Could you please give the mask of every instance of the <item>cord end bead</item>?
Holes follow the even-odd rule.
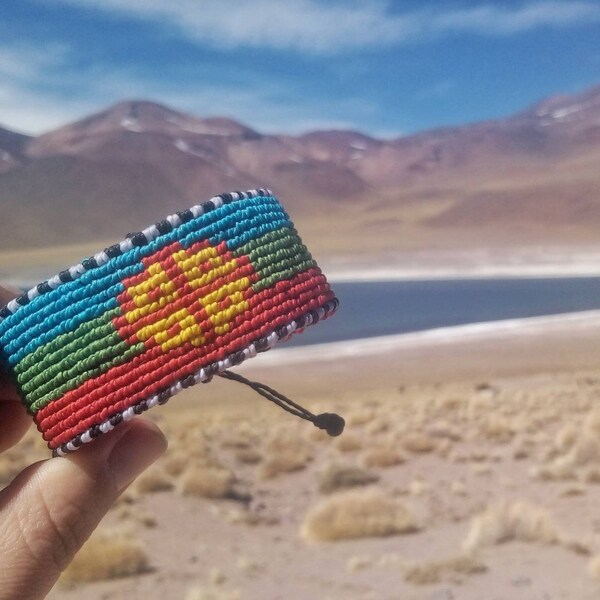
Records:
[[[329,436],[334,437],[341,435],[345,426],[345,419],[336,413],[322,413],[315,416],[313,422],[315,426],[326,431]]]

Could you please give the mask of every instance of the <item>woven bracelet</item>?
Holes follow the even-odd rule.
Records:
[[[330,413],[316,416],[269,388],[225,371],[334,313],[339,304],[326,279],[300,239],[286,212],[268,189],[222,194],[208,201],[172,215],[35,286],[0,310],[0,351],[4,366],[14,381],[21,398],[54,455],[63,456],[148,409],[164,402],[186,387],[209,380],[217,373],[248,384],[269,399],[336,436],[343,428],[343,419]]]

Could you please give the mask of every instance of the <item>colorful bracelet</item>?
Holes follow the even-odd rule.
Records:
[[[6,370],[11,374],[22,400],[54,455],[64,456],[151,407],[162,404],[186,387],[206,381],[334,313],[339,304],[322,272],[304,246],[286,212],[268,189],[223,194],[174,215],[112,246],[30,289],[0,310],[0,351]],[[301,415],[337,436],[344,424],[337,415],[314,415],[262,384],[252,384],[274,401],[292,404]]]

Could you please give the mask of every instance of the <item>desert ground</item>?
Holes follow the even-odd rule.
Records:
[[[318,411],[339,411],[348,421],[344,435],[334,439],[289,415],[240,385],[221,379],[193,388],[148,414],[163,426],[171,444],[165,456],[126,492],[50,594],[49,599],[313,600],[344,599],[586,600],[600,597],[600,348],[600,312],[591,312],[564,318],[541,318],[494,328],[467,327],[458,335],[446,332],[397,336],[370,342],[274,351],[247,363],[240,370],[248,377],[263,381]],[[34,431],[0,460],[0,476],[6,483],[23,465],[48,455]]]

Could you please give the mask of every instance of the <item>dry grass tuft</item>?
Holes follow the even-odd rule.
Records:
[[[344,489],[371,484],[379,481],[379,476],[375,473],[355,466],[332,463],[326,466],[318,475],[318,490],[322,493],[327,494]]]
[[[508,420],[500,415],[492,414],[482,423],[481,431],[484,438],[499,443],[506,443],[511,440],[515,432],[512,426]]]
[[[584,423],[584,431],[588,434],[595,437],[600,437],[600,408],[594,407],[588,414]]]
[[[357,451],[363,448],[363,442],[360,436],[350,431],[346,431],[343,435],[335,439],[334,445],[337,450],[343,453]]]
[[[147,528],[154,528],[158,526],[158,522],[155,516],[147,512],[137,515],[137,519],[140,524]]]
[[[577,466],[600,462],[600,438],[597,436],[586,432],[578,438],[573,447],[569,456],[572,458],[573,463]]]
[[[584,481],[589,484],[600,484],[600,469],[596,467],[591,467],[584,472],[583,477]]]
[[[265,445],[265,451],[270,454],[285,452],[306,453],[310,454],[312,446],[308,440],[302,435],[298,433],[298,429],[286,426],[280,426],[273,430],[267,439]]]
[[[596,555],[589,561],[588,566],[588,571],[591,577],[600,583],[600,555]]]
[[[267,457],[260,466],[259,471],[259,476],[263,479],[271,479],[280,475],[288,473],[295,472],[302,470],[307,466],[310,460],[310,456],[305,453],[297,454],[291,451],[287,451],[279,454],[274,454]]]
[[[406,455],[398,448],[398,444],[391,441],[386,442],[374,445],[365,450],[362,456],[362,463],[365,467],[372,468],[384,468],[394,466],[406,462]]]
[[[455,442],[462,441],[463,436],[459,429],[446,420],[438,420],[430,425],[427,430],[430,435],[437,438],[446,439]]]
[[[181,495],[209,498],[225,498],[234,496],[234,487],[235,478],[232,472],[222,467],[214,466],[190,465],[182,474],[177,483],[177,490]]]
[[[68,583],[75,583],[97,581],[111,579],[144,573],[150,571],[148,555],[140,542],[132,538],[130,534],[119,529],[115,531],[107,530],[98,530],[85,544],[61,576],[61,581]]]
[[[148,493],[152,493],[162,491],[167,491],[173,489],[174,484],[170,476],[159,466],[152,466],[138,477],[135,482],[133,487],[135,491],[141,494]]]
[[[196,456],[192,459],[190,455],[183,450],[172,452],[171,449],[165,458],[161,460],[164,472],[171,477],[179,477],[192,462],[198,464],[207,462],[206,460],[200,459]]]
[[[349,573],[355,573],[373,566],[373,559],[368,556],[352,556],[347,560],[346,567],[346,571]]]
[[[413,515],[405,505],[388,496],[381,490],[374,488],[366,490],[355,490],[339,493],[323,501],[308,512],[302,527],[302,534],[306,539],[314,541],[332,541],[368,537],[377,537],[416,532],[419,528]]]
[[[559,492],[559,497],[573,497],[578,496],[585,495],[586,491],[584,486],[576,483],[565,488]]]
[[[366,424],[370,422],[375,418],[376,414],[373,408],[364,408],[362,409],[357,409],[347,414],[345,418],[347,426],[361,426]]]
[[[544,467],[546,479],[565,480],[579,478],[587,479],[587,473],[592,472],[600,463],[600,409],[592,409],[587,416],[582,427],[578,428],[571,424],[565,425],[557,434],[552,448],[545,459],[553,461]],[[594,481],[595,476],[591,475],[590,482]]]
[[[410,452],[417,453],[428,453],[433,451],[436,445],[434,439],[430,436],[421,432],[410,432],[403,437],[401,442],[404,449]]]
[[[568,423],[561,428],[557,433],[555,438],[554,445],[561,453],[568,452],[575,443],[579,434],[578,428],[572,423]]]
[[[249,465],[258,464],[263,459],[262,455],[259,451],[254,448],[250,447],[251,448],[240,448],[236,450],[234,455],[236,459],[239,463]]]
[[[584,541],[576,539],[565,538],[561,540],[561,545],[568,550],[573,552],[578,555],[585,556],[590,556],[592,552],[589,544]]]
[[[475,464],[471,465],[471,470],[475,475],[482,476],[486,476],[491,474],[492,470],[490,466],[485,464]]]
[[[479,574],[486,572],[488,568],[485,564],[476,558],[471,554],[465,554],[440,561],[433,561],[421,563],[408,563],[403,566],[403,570],[404,578],[406,582],[418,585],[428,585],[437,584],[448,580],[452,582],[460,582],[464,576]]]
[[[247,428],[246,424],[244,422],[237,427],[228,429],[226,432],[222,432],[219,436],[219,442],[222,448],[239,449],[251,448],[256,445],[259,440],[254,432]]]
[[[524,460],[530,458],[530,448],[525,444],[521,442],[521,443],[516,444],[513,450],[512,457],[513,455],[514,460]]]
[[[389,417],[377,417],[364,426],[364,431],[368,436],[372,436],[387,432],[391,429],[391,425]]]
[[[267,441],[263,457],[263,461],[259,469],[259,475],[264,479],[270,479],[282,474],[298,471],[305,468],[312,458],[312,446],[306,438],[299,435],[295,430],[285,427],[281,427],[275,430]]]
[[[238,569],[250,577],[254,577],[265,571],[265,564],[257,561],[249,557],[244,556],[240,556],[238,559],[236,564]]]
[[[281,520],[275,515],[268,513],[264,513],[244,507],[236,506],[218,506],[214,511],[214,513],[229,523],[236,524],[241,524],[249,526],[264,525],[277,525]]]
[[[310,427],[306,429],[305,438],[310,442],[317,442],[319,443],[331,440],[331,438],[324,429],[322,430],[315,427]]]
[[[470,529],[463,547],[469,552],[481,547],[498,544],[514,540],[547,544],[554,544],[558,542],[560,537],[556,526],[550,514],[544,509],[522,501],[510,503],[504,503],[489,507],[483,512],[473,518]]]

